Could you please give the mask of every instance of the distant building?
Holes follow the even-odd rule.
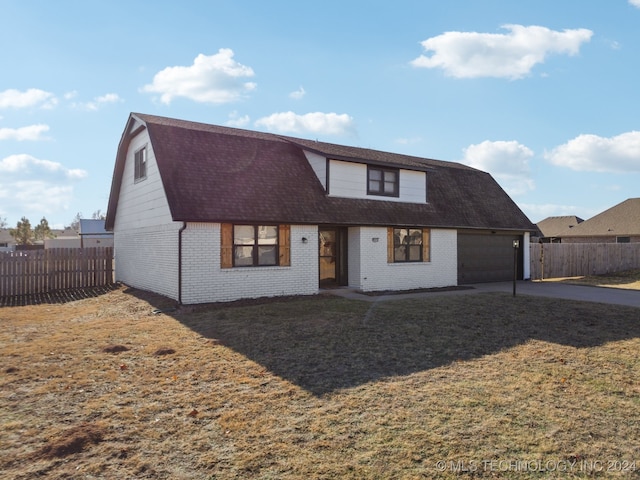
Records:
[[[80,230],[79,235],[82,248],[89,247],[113,247],[114,243],[114,237],[113,232],[105,231],[105,220],[87,219],[80,219]]]
[[[575,216],[555,216],[549,217],[535,224],[538,228],[539,232],[538,239],[544,243],[560,243],[562,237],[570,232],[576,226],[584,221],[582,218]]]
[[[633,243],[640,242],[640,198],[632,198],[624,201],[566,231],[562,235],[562,243]]]

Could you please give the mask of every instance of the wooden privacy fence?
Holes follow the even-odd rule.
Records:
[[[79,288],[104,286],[113,284],[113,247],[93,247],[91,248],[61,248],[32,251],[17,251],[0,253],[0,297],[35,294]]]
[[[530,249],[531,278],[536,279],[596,275],[622,271],[640,268],[640,243],[531,243]]]

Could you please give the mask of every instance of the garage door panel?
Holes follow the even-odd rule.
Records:
[[[519,235],[473,234],[459,233],[458,238],[458,284],[463,284],[508,281],[513,279],[513,240],[523,240]]]

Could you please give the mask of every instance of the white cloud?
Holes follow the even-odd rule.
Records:
[[[529,148],[515,141],[485,141],[479,144],[471,145],[464,150],[464,157],[462,163],[487,172],[493,176],[509,194],[514,195],[523,194],[534,189],[535,185],[531,175],[529,163],[534,154]]]
[[[421,44],[427,53],[413,60],[411,64],[416,67],[443,69],[447,75],[458,78],[494,77],[499,78],[519,79],[528,75],[536,64],[543,63],[548,54],[561,54],[576,55],[581,45],[589,41],[594,32],[587,29],[568,29],[556,31],[540,26],[505,25],[501,27],[509,32],[505,34],[451,31],[425,40]]]
[[[580,135],[566,143],[555,148],[549,152],[545,152],[545,157],[550,163],[577,171],[632,173],[640,173],[640,131],[632,131],[608,138],[590,134]]]
[[[170,104],[175,97],[184,97],[197,102],[213,104],[220,104],[237,101],[256,88],[256,84],[243,80],[254,76],[254,72],[251,68],[238,63],[233,59],[234,53],[231,49],[220,49],[217,54],[209,56],[201,54],[195,58],[193,65],[168,67],[155,74],[152,84],[145,85],[141,90],[145,92],[160,94],[160,102]]]
[[[255,126],[264,127],[271,131],[285,133],[306,134],[304,133],[331,135],[353,135],[355,131],[354,121],[352,117],[346,114],[326,113],[316,112],[299,115],[291,111],[287,112],[275,113],[267,117],[262,118],[256,121]]]
[[[23,176],[32,175],[58,179],[77,180],[85,178],[88,174],[85,170],[77,169],[69,169],[59,163],[48,160],[42,160],[26,154],[17,154],[6,157],[0,161],[0,171],[4,177],[10,174]]]
[[[26,154],[10,155],[0,160],[0,196],[2,200],[4,211],[11,212],[17,217],[24,215],[31,216],[37,216],[59,212],[62,209],[68,208],[73,196],[73,183],[87,177],[88,173],[84,170],[78,169],[70,169],[57,162],[39,159]]]
[[[86,103],[78,102],[72,104],[73,107],[82,109],[90,111],[95,111],[99,110],[103,106],[109,104],[120,102],[122,101],[118,94],[113,93],[109,93],[104,95],[96,97],[91,101]],[[65,98],[72,99],[78,94],[75,92],[70,92],[64,96]]]
[[[640,8],[640,0],[629,0],[629,4],[638,8]]]
[[[306,94],[306,92],[302,86],[300,86],[298,90],[294,91],[289,94],[289,97],[293,99],[298,100],[302,99]]]
[[[49,126],[44,124],[38,124],[25,127],[15,128],[17,129],[7,128],[0,128],[0,140],[33,141],[45,140],[46,138],[41,135],[49,130]]]
[[[229,119],[226,123],[227,126],[240,128],[247,126],[250,122],[250,118],[248,115],[240,116],[237,111],[234,111],[229,114]]]
[[[38,106],[42,108],[53,108],[57,103],[57,99],[52,93],[37,89],[32,88],[25,91],[21,91],[14,89],[10,89],[0,92],[0,108],[25,108]]]

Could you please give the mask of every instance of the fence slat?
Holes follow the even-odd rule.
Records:
[[[42,250],[32,250],[8,252],[0,252],[0,297],[25,295],[88,287],[108,286],[113,284],[113,247],[91,247],[87,248],[58,248]]]
[[[553,243],[535,244],[531,243],[530,248],[530,259],[531,279],[537,279],[597,275],[623,271],[640,268],[640,243]]]

